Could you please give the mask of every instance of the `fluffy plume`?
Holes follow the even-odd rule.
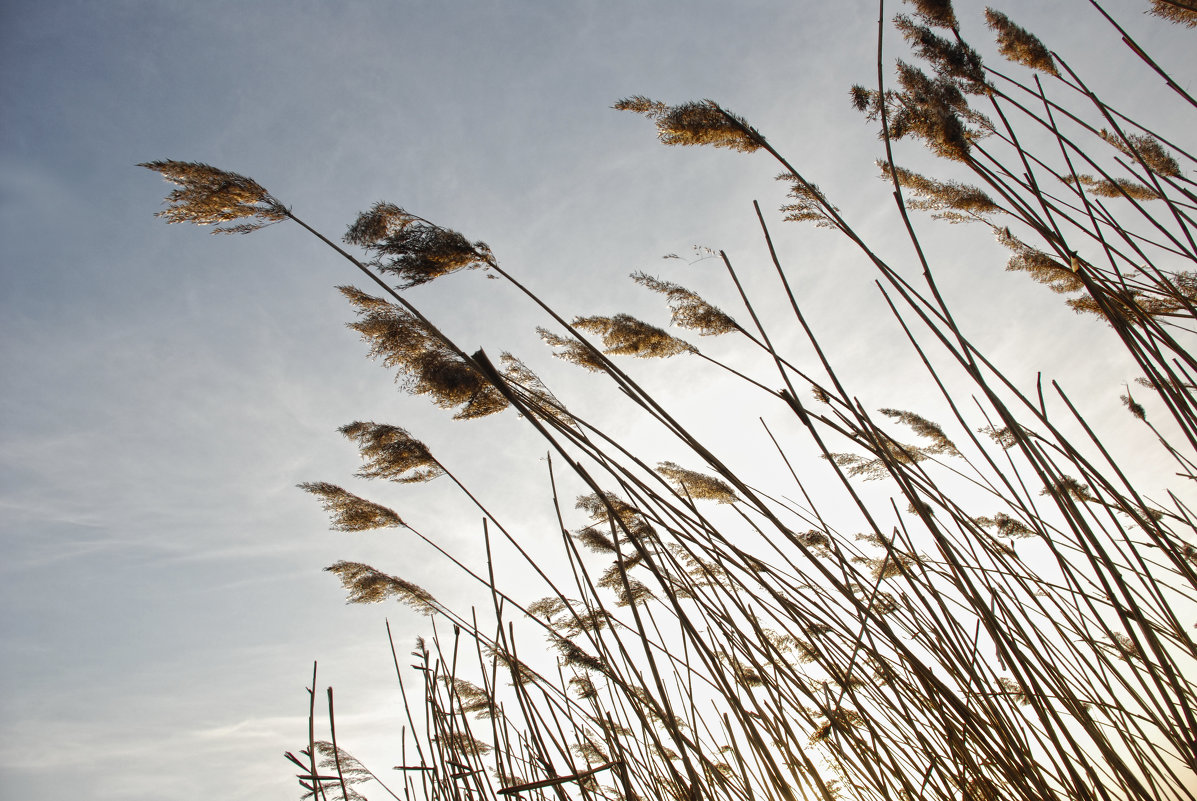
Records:
[[[479,719],[488,719],[494,717],[497,713],[493,698],[488,695],[483,689],[464,679],[445,676],[441,677],[445,684],[457,698],[463,714],[470,714],[475,713]]]
[[[598,694],[596,689],[591,679],[585,676],[574,676],[569,680],[568,684],[574,691],[578,698],[584,700],[596,698]]]
[[[1159,384],[1146,377],[1139,377],[1135,379],[1135,383],[1159,391],[1163,389],[1162,385],[1169,385],[1174,391],[1183,393],[1187,392],[1191,393],[1197,390],[1197,386],[1179,381],[1163,379]]]
[[[667,145],[708,145],[727,148],[743,152],[751,152],[760,148],[764,142],[763,137],[743,120],[725,111],[712,101],[693,102],[672,106],[640,96],[619,100],[613,108],[639,113],[653,120],[656,124],[660,141]]]
[[[1006,450],[1014,446],[1017,441],[1013,432],[1007,427],[998,428],[990,426],[976,428],[977,432],[986,435],[1004,450]]]
[[[694,352],[695,348],[682,340],[672,336],[663,330],[625,314],[618,314],[612,317],[596,316],[576,318],[572,324],[577,328],[599,334],[602,338],[606,353],[613,355],[631,355],[640,358],[664,358],[683,353]]]
[[[974,220],[1001,210],[988,194],[976,187],[952,181],[939,181],[900,167],[894,167],[900,186],[913,192],[915,197],[906,202],[909,208],[942,212],[935,217],[955,222]],[[876,165],[881,168],[883,180],[891,180],[890,167],[886,162],[878,160]]]
[[[573,667],[596,672],[603,672],[606,667],[603,660],[585,651],[568,638],[554,635],[550,640],[552,646],[560,655],[564,664]]]
[[[910,136],[920,138],[937,155],[959,161],[968,161],[971,143],[993,132],[993,124],[989,119],[969,107],[959,79],[946,75],[939,75],[933,79],[916,67],[899,60],[896,66],[901,91],[886,91],[884,95],[859,85],[851,89],[852,104],[872,121],[880,119],[883,108],[886,113],[890,137],[895,140]]]
[[[829,211],[839,211],[831,205],[817,185],[812,184],[793,174],[786,173],[777,176],[777,180],[790,183],[789,195],[795,202],[781,207],[781,211],[786,212],[786,221],[805,222],[814,222],[818,227],[835,228],[837,224]]]
[[[853,454],[839,453],[830,453],[830,458],[836,465],[846,469],[848,477],[862,476],[864,480],[877,480],[890,474],[887,465],[891,462],[901,464],[916,464],[927,459],[930,454],[936,451],[899,443],[880,434],[885,454],[871,459]]]
[[[393,598],[411,607],[421,614],[430,615],[437,613],[436,599],[429,593],[415,584],[381,572],[365,564],[345,561],[339,561],[324,570],[338,575],[344,588],[349,592],[347,603],[377,603]]]
[[[1197,27],[1197,3],[1192,0],[1150,0],[1152,7],[1147,13],[1161,18],[1173,23],[1182,25],[1190,28]]]
[[[1171,177],[1181,177],[1182,173],[1179,164],[1175,158],[1155,137],[1148,135],[1127,134],[1124,139],[1103,128],[1099,134],[1102,139],[1126,155],[1132,158],[1138,157],[1153,172],[1159,175]]]
[[[1160,198],[1160,194],[1150,187],[1128,179],[1117,178],[1112,180],[1100,179],[1090,175],[1082,174],[1077,176],[1077,180],[1093,194],[1103,197],[1114,198],[1128,197],[1138,200],[1154,200]],[[1072,183],[1070,179],[1065,179],[1065,183]]]
[[[1008,229],[1002,229],[998,234],[998,242],[1016,254],[1007,263],[1006,270],[1027,273],[1036,281],[1048,287],[1057,293],[1064,294],[1084,290],[1084,283],[1072,270],[1042,251],[1036,250],[1010,234]]]
[[[939,425],[911,412],[892,409],[880,409],[881,413],[909,427],[916,433],[930,440],[932,445],[921,450],[928,454],[960,455],[958,449],[946,436]]]
[[[919,56],[929,62],[939,76],[960,81],[961,88],[971,93],[979,93],[987,89],[981,57],[975,50],[962,41],[952,41],[938,35],[925,25],[919,25],[906,15],[899,15],[895,20],[895,25]]]
[[[576,507],[589,513],[594,523],[573,534],[580,544],[592,551],[615,554],[618,550],[614,542],[607,534],[613,527],[617,528],[620,538],[631,537],[645,547],[651,547],[656,540],[652,528],[637,509],[621,500],[612,493],[604,492],[602,496],[591,494],[578,496]],[[624,558],[626,568],[639,562],[642,557],[638,552]]]
[[[731,488],[722,480],[683,468],[669,461],[660,463],[656,469],[660,473],[668,478],[684,493],[695,499],[707,499],[716,501],[720,503],[734,503],[740,499]]]
[[[985,13],[987,24],[996,34],[999,51],[1005,58],[1036,70],[1053,75],[1059,75],[1049,49],[1034,35],[1012,22],[1009,17],[991,8],[987,8]]]
[[[596,586],[612,590],[616,596],[616,606],[625,607],[655,599],[653,592],[642,582],[635,578],[627,575],[627,585],[624,584],[623,577],[626,573],[626,569],[621,572],[618,564],[613,564],[600,578],[596,583]]]
[[[797,542],[819,556],[827,556],[831,555],[831,541],[826,533],[812,529],[797,535]]]
[[[1069,476],[1063,476],[1058,480],[1053,482],[1042,490],[1040,495],[1061,497],[1066,495],[1079,502],[1092,502],[1096,501],[1089,488],[1076,479]]]
[[[155,214],[170,223],[190,222],[199,225],[218,225],[212,233],[247,233],[287,218],[286,209],[257,182],[247,177],[215,168],[201,163],[165,160],[142,163],[138,165],[161,174],[166,181],[179,187],[168,194],[165,200],[169,207]],[[257,221],[228,226],[222,224],[246,218]]]
[[[332,517],[332,529],[341,531],[352,532],[392,527],[401,527],[405,525],[398,515],[390,509],[366,500],[330,483],[322,482],[302,483],[297,486],[305,491],[318,497],[323,507]]]
[[[992,127],[982,115],[972,112],[956,82],[943,77],[931,78],[917,68],[900,61],[897,63],[898,81],[903,90],[899,93],[887,93],[886,99],[889,106],[889,129],[892,139],[899,139],[911,135],[921,138],[933,152],[943,157],[964,162],[969,158],[970,143]],[[966,121],[979,125],[982,130],[967,127]]]
[[[738,330],[738,326],[732,318],[716,307],[708,303],[694,292],[677,284],[661,280],[641,272],[630,275],[635,282],[653,291],[666,296],[671,312],[671,323],[679,327],[697,331],[701,336],[718,335]]]
[[[822,742],[828,739],[833,732],[845,732],[864,725],[864,718],[856,711],[846,707],[841,707],[827,712],[828,722],[820,726],[809,738],[812,743]]]
[[[537,331],[543,341],[550,346],[561,350],[554,352],[555,356],[583,367],[593,372],[602,372],[606,370],[603,360],[598,352],[579,340],[560,336],[539,326]]]
[[[384,478],[401,483],[417,483],[431,480],[442,474],[443,470],[435,461],[425,445],[411,436],[405,429],[390,425],[359,421],[340,427],[339,432],[356,442],[365,465],[356,475],[365,478]]]
[[[1003,513],[999,513],[991,517],[978,517],[974,519],[978,525],[995,528],[999,536],[1011,539],[1022,539],[1037,536],[1036,532],[1018,520]]]
[[[397,379],[405,390],[417,395],[427,395],[441,408],[460,408],[455,417],[462,420],[497,413],[507,406],[507,402],[495,387],[476,369],[432,334],[420,320],[399,307],[350,287],[340,287],[341,291],[357,309],[359,319],[348,326],[360,333],[363,340],[371,344],[370,357],[382,359],[384,366],[398,368]]]
[[[576,508],[586,511],[597,521],[611,522],[611,511],[626,525],[630,525],[639,519],[640,515],[639,511],[634,507],[621,500],[611,492],[604,492],[602,497],[595,493],[579,496],[576,503]]]
[[[374,256],[370,263],[382,272],[395,274],[405,281],[403,288],[419,285],[464,268],[485,267],[494,263],[493,254],[484,242],[470,242],[458,232],[435,225],[390,203],[378,202],[369,211],[361,212],[344,237],[344,242],[362,247]]]
[[[906,0],[915,7],[917,16],[930,25],[947,29],[955,28],[958,24],[950,0]]]
[[[314,745],[318,760],[318,765],[324,775],[335,776],[340,773],[337,781],[324,780],[320,796],[335,800],[342,798],[342,786],[339,779],[343,779],[345,790],[343,801],[365,801],[365,797],[355,790],[353,786],[377,778],[360,761],[344,750],[327,741],[315,741]],[[312,798],[315,791],[309,791],[300,796],[304,798]]]
[[[1185,316],[1197,301],[1197,274],[1189,272],[1167,274],[1171,285],[1153,289],[1149,292],[1136,289],[1108,291],[1104,296],[1109,311],[1102,309],[1093,296],[1088,294],[1066,301],[1077,313],[1091,314],[1104,318],[1111,314],[1118,316],[1128,324],[1141,324],[1143,316],[1154,317]]]
[[[555,596],[549,596],[531,603],[526,606],[526,611],[529,616],[542,619],[548,621],[554,616],[566,610],[567,606],[563,600]]]

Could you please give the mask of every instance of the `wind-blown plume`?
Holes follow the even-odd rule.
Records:
[[[1050,50],[1034,35],[1012,22],[1009,17],[988,7],[985,13],[988,26],[996,33],[1000,53],[1008,59],[1028,67],[1054,76],[1058,75]]]
[[[394,597],[422,614],[431,615],[438,611],[435,598],[421,587],[405,580],[383,573],[368,565],[354,562],[339,561],[324,569],[335,574],[340,578],[344,588],[349,591],[347,603],[378,603]]]
[[[443,474],[443,470],[431,455],[427,447],[404,429],[390,425],[358,421],[341,427],[339,431],[348,438],[357,442],[362,457],[367,464],[356,474],[364,478],[384,478],[401,483],[416,483],[428,481]]]
[[[448,409],[459,408],[456,419],[467,419],[493,414],[506,408],[507,402],[500,392],[472,365],[433,334],[422,321],[398,306],[369,295],[353,287],[339,287],[341,291],[358,310],[359,319],[348,326],[360,333],[363,340],[371,344],[370,356],[380,358],[385,366],[399,368],[397,379],[405,390],[413,394],[429,396],[437,406]]]
[[[332,517],[332,528],[336,530],[352,532],[391,527],[400,527],[405,525],[398,515],[392,510],[359,497],[335,485],[325,482],[307,482],[296,485],[301,489],[318,497],[323,507]]]
[[[405,280],[402,288],[410,288],[462,269],[484,268],[494,263],[493,254],[484,242],[470,242],[460,233],[433,224],[390,203],[378,202],[369,211],[360,213],[344,237],[344,241],[364,248],[373,255],[370,264],[383,273],[393,273]]]
[[[732,318],[716,307],[710,304],[694,292],[677,284],[661,280],[641,272],[630,275],[635,282],[653,291],[665,295],[672,313],[671,323],[680,327],[697,331],[701,336],[719,335],[741,329]]]
[[[165,200],[169,207],[155,214],[170,223],[188,222],[203,226],[217,224],[212,233],[247,233],[287,218],[286,209],[260,185],[250,178],[201,163],[169,160],[142,163],[138,165],[161,174],[166,181],[179,187],[168,194]],[[220,225],[247,218],[259,221],[231,226]]]
[[[614,109],[637,112],[656,122],[659,140],[665,145],[708,145],[727,148],[742,152],[752,152],[764,145],[764,138],[743,120],[725,111],[713,101],[692,102],[671,106],[639,95],[616,102]]]
[[[664,358],[683,353],[696,351],[692,345],[670,335],[661,329],[624,314],[618,314],[612,317],[596,316],[576,318],[572,323],[576,328],[600,334],[606,347],[605,353],[613,355],[631,355],[640,358]]]

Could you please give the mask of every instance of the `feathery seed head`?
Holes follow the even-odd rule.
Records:
[[[991,8],[987,8],[985,13],[988,26],[996,33],[1000,53],[1009,60],[1051,75],[1059,76],[1049,49],[1034,35],[1012,22],[1009,17]]]
[[[495,413],[506,408],[507,402],[500,392],[475,368],[432,333],[423,322],[400,307],[350,287],[342,287],[341,291],[356,308],[359,319],[349,325],[371,345],[370,357],[382,359],[384,366],[398,368],[397,380],[409,393],[429,396],[437,406],[448,409],[460,407],[455,419],[469,419]]]
[[[405,525],[396,513],[388,508],[363,499],[335,485],[325,482],[307,482],[296,485],[305,491],[318,497],[323,507],[332,517],[332,529],[351,532],[390,527],[400,527]]]
[[[1177,24],[1192,28],[1197,27],[1197,2],[1193,0],[1150,0],[1152,7],[1147,13]]]
[[[744,120],[724,110],[713,101],[691,102],[672,106],[640,96],[636,96],[618,101],[613,108],[640,113],[656,122],[660,141],[667,145],[708,145],[727,148],[742,152],[752,152],[764,145],[764,138]]]
[[[898,15],[894,21],[897,28],[914,49],[917,55],[929,62],[940,77],[959,81],[962,90],[974,94],[982,93],[988,89],[980,55],[963,41],[951,41],[936,34],[927,25],[919,25],[907,15]]]
[[[406,604],[422,614],[431,615],[437,612],[435,598],[425,590],[410,582],[381,572],[366,564],[344,561],[339,561],[324,569],[338,575],[345,589],[349,591],[347,603],[378,603],[393,597]]]
[[[401,483],[415,483],[428,481],[443,474],[443,469],[437,463],[423,443],[415,439],[404,429],[390,425],[359,421],[340,427],[339,432],[357,443],[362,457],[366,464],[356,475],[365,478],[384,478]]]
[[[640,358],[665,358],[682,353],[695,352],[695,347],[658,328],[625,314],[618,314],[612,317],[596,316],[574,318],[572,322],[574,327],[601,335],[607,354],[616,355],[630,355]]]
[[[203,163],[163,160],[143,163],[138,165],[161,174],[166,181],[179,187],[168,194],[165,200],[169,207],[155,214],[170,223],[190,222],[199,225],[218,225],[212,233],[247,233],[287,218],[286,209],[260,185],[248,177],[218,169]],[[228,226],[222,224],[246,218],[257,221]]]
[[[911,412],[892,409],[880,409],[881,413],[909,427],[917,434],[931,440],[933,444],[926,448],[922,449],[924,453],[931,454],[960,455],[958,449],[947,437],[939,425]]]
[[[947,29],[956,28],[958,24],[950,0],[906,0],[916,7],[916,15],[930,25]]]
[[[1112,180],[1101,179],[1087,174],[1080,174],[1075,177],[1079,183],[1085,187],[1093,194],[1101,197],[1114,198],[1128,197],[1137,200],[1146,201],[1160,199],[1160,194],[1152,188],[1132,180],[1123,178],[1116,178]],[[1074,183],[1070,177],[1065,177],[1064,182],[1070,184]]]
[[[1154,137],[1148,134],[1126,134],[1125,139],[1103,128],[1098,134],[1102,139],[1126,155],[1134,159],[1137,155],[1150,170],[1158,175],[1173,177],[1181,177],[1182,173],[1179,164],[1173,155]]]
[[[1028,273],[1032,279],[1048,287],[1058,294],[1065,294],[1084,290],[1084,283],[1070,268],[1065,266],[1047,254],[1031,247],[1012,235],[1007,228],[999,230],[997,235],[998,243],[1016,253],[1008,262],[1006,270]]]
[[[852,106],[861,112],[868,112],[873,106],[876,92],[860,85],[853,85],[850,90],[850,94]]]
[[[956,81],[943,77],[931,78],[914,66],[898,60],[896,65],[902,92],[886,96],[885,101],[892,110],[889,115],[889,133],[895,140],[911,135],[921,138],[931,150],[942,157],[958,161],[968,161],[971,141],[981,136],[984,131],[967,128],[964,117],[986,129],[990,126],[986,119],[970,109]]]
[[[739,499],[734,490],[723,481],[714,477],[683,468],[669,461],[665,461],[658,464],[657,471],[668,478],[678,487],[679,491],[694,499],[707,499],[728,504],[737,502]]]
[[[1143,406],[1135,401],[1129,391],[1121,396],[1121,401],[1126,406],[1133,416],[1141,420],[1146,420],[1146,414]]]
[[[1096,502],[1095,498],[1088,487],[1072,477],[1066,475],[1044,487],[1040,495],[1061,497],[1068,496],[1079,502]]]
[[[580,340],[560,336],[539,326],[537,332],[543,341],[550,346],[562,349],[555,352],[555,356],[583,367],[593,372],[606,372],[606,367],[600,354]]]
[[[817,185],[808,182],[800,176],[790,173],[785,173],[777,176],[776,180],[790,183],[789,195],[795,202],[781,207],[781,211],[786,212],[786,221],[805,222],[813,222],[816,226],[826,228],[836,228],[837,224],[831,212],[838,212],[838,208],[832,206]]]
[[[893,170],[901,186],[914,192],[916,196],[906,203],[910,208],[943,212],[934,216],[956,222],[964,219],[976,219],[1001,210],[988,194],[976,187],[954,181],[939,181],[895,165]],[[885,161],[877,160],[877,166],[881,168],[883,180],[891,180],[891,168]],[[951,212],[964,212],[967,217],[952,214]]]
[[[373,255],[371,264],[382,272],[395,274],[405,281],[403,288],[419,285],[464,268],[474,269],[494,264],[494,256],[484,242],[470,242],[458,232],[435,225],[390,203],[378,202],[368,211],[361,213],[345,234],[344,241],[361,247]]]
[[[716,307],[708,303],[694,292],[677,284],[661,280],[641,272],[630,275],[635,282],[655,292],[665,295],[671,311],[671,323],[680,327],[697,331],[702,336],[718,335],[738,330],[738,326],[733,319]]]

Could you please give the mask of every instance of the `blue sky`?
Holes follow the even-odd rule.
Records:
[[[489,243],[502,262],[569,315],[628,311],[663,321],[660,304],[624,279],[639,268],[710,291],[722,306],[733,301],[717,270],[660,261],[664,254],[706,244],[759,267],[762,256],[750,200],[775,209],[784,195],[767,160],[719,151],[659,148],[646,121],[610,110],[614,100],[637,93],[672,102],[711,97],[748,118],[884,245],[900,248],[872,162],[880,153],[873,131],[847,104],[847,87],[873,78],[876,7],[872,3],[692,2],[55,2],[0,7],[0,360],[0,530],[6,556],[0,568],[0,721],[0,796],[13,798],[184,799],[206,794],[274,801],[297,793],[281,751],[302,747],[311,660],[338,689],[345,732],[355,731],[362,758],[393,765],[399,712],[382,621],[389,614],[403,648],[424,624],[405,610],[349,608],[324,566],[342,557],[371,562],[452,594],[459,580],[424,548],[328,532],[318,506],[293,488],[298,481],[347,482],[358,457],[334,429],[355,419],[387,420],[414,430],[534,531],[550,523],[538,443],[513,419],[446,425],[446,413],[401,395],[344,324],[351,315],[333,285],[355,280],[348,267],[292,225],[224,238],[152,218],[167,187],[135,163],[164,158],[201,161],[253,176],[309,222],[335,239],[358,211],[383,198]],[[1070,378],[1068,353],[1109,335],[1021,278],[1004,275],[997,249],[959,250],[966,234],[949,229],[935,248],[946,292],[968,303],[975,332],[1025,382],[1039,369]],[[827,233],[789,228],[780,241],[814,307],[813,317],[877,406],[896,396],[917,402],[863,265]],[[1177,135],[1194,124],[1167,111],[1167,90],[1120,55],[1117,37],[1080,3],[1015,3],[1003,8],[1092,75],[1128,113],[1154,114]],[[533,329],[543,322],[526,302],[474,273],[408,295],[462,343],[548,361]],[[432,484],[400,496],[401,513],[448,546],[477,557],[477,517]],[[1197,73],[1191,33],[1152,22],[1129,0],[1109,7],[1183,81]],[[709,421],[708,389],[695,366],[679,365],[662,387],[688,415]],[[715,425],[712,440],[751,459],[753,445]],[[966,32],[986,41],[978,5],[958,3]],[[1118,414],[1116,385],[1092,411],[1101,420]]]

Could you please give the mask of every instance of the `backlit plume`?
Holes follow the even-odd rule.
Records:
[[[687,352],[694,352],[695,348],[682,340],[672,336],[663,330],[625,314],[618,314],[612,317],[594,316],[577,318],[572,322],[575,327],[601,335],[605,348],[605,353],[613,355],[631,355],[640,358],[663,358]]]
[[[956,28],[958,24],[950,0],[908,0],[916,9],[916,15],[930,25],[948,29]]]
[[[401,527],[405,525],[398,515],[390,509],[357,496],[335,485],[325,482],[305,482],[297,486],[303,490],[318,497],[325,511],[330,514],[332,529],[342,531],[353,532],[392,527]]]
[[[443,470],[431,455],[427,447],[413,437],[404,429],[390,425],[359,421],[340,427],[339,432],[356,442],[365,464],[357,474],[361,478],[382,478],[401,483],[418,483],[428,481],[443,474]]]
[[[1197,2],[1193,0],[1150,0],[1152,7],[1148,13],[1177,24],[1192,28],[1197,27]]]
[[[988,26],[996,33],[1000,53],[1008,59],[1033,69],[1053,75],[1059,75],[1049,50],[1036,36],[1015,24],[1005,15],[988,7],[985,12]]]
[[[658,464],[657,471],[672,481],[682,493],[693,499],[703,499],[712,500],[722,503],[734,503],[739,500],[732,488],[723,481],[714,477],[683,468],[672,462],[666,461]]]
[[[468,419],[496,413],[507,407],[507,402],[496,388],[472,365],[433,334],[422,321],[400,307],[351,287],[340,287],[341,291],[357,309],[359,319],[349,325],[371,345],[370,356],[380,358],[385,366],[397,368],[399,372],[396,379],[405,390],[413,394],[429,396],[438,407],[457,410],[456,419]]]
[[[286,209],[260,185],[250,178],[200,163],[167,160],[142,163],[138,165],[161,174],[166,181],[179,187],[168,194],[165,200],[169,207],[155,214],[170,223],[190,222],[199,225],[218,225],[212,233],[248,233],[288,217]],[[222,225],[241,219],[257,220],[230,226]]]
[[[743,120],[725,111],[713,101],[691,102],[671,107],[640,95],[617,102],[613,108],[639,113],[653,120],[656,124],[660,141],[667,145],[709,145],[728,148],[742,152],[752,152],[764,145],[764,138]]]
[[[661,280],[638,271],[631,276],[635,282],[651,290],[665,295],[672,313],[671,323],[680,327],[693,330],[704,336],[722,334],[740,330],[738,326],[732,318],[690,290],[677,284]]]
[[[537,327],[537,332],[543,341],[550,346],[561,350],[553,352],[555,356],[583,367],[593,372],[603,372],[607,369],[599,353],[578,339],[563,337],[542,327]]]
[[[374,256],[369,263],[381,272],[396,274],[405,281],[403,288],[419,285],[464,268],[483,268],[494,263],[494,257],[485,242],[470,242],[460,233],[433,224],[390,203],[378,202],[368,211],[360,214],[343,238],[346,243],[362,247]]]
[[[432,615],[438,611],[435,598],[425,590],[417,585],[397,577],[386,574],[366,564],[344,561],[339,561],[324,569],[338,575],[344,588],[349,591],[347,603],[377,603],[393,598],[408,605],[421,614]]]

